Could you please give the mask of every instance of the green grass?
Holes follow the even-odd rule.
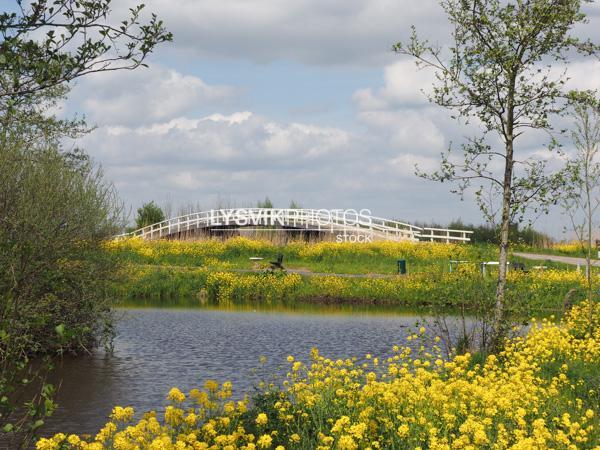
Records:
[[[351,245],[311,244],[304,247],[300,245],[276,245],[263,242],[256,246],[242,245],[212,245],[211,241],[178,244],[168,241],[148,242],[141,248],[124,245],[112,250],[123,262],[144,265],[195,267],[213,268],[217,270],[225,268],[251,270],[265,268],[281,254],[284,266],[290,269],[302,269],[316,273],[365,274],[395,274],[398,269],[398,260],[405,259],[409,273],[438,272],[449,271],[449,260],[469,261],[467,264],[478,267],[480,262],[497,260],[497,247],[489,244],[475,244],[453,245],[421,243],[415,245],[425,247],[428,251],[415,251],[414,246],[396,245],[392,243],[359,244]],[[530,267],[540,263],[517,257],[510,257],[511,261],[520,262]],[[543,263],[550,268],[564,268],[569,266],[561,263],[547,261]],[[264,258],[259,261],[251,261],[251,257]]]
[[[361,278],[315,277],[282,274],[213,272],[205,269],[162,266],[132,267],[126,282],[118,285],[118,298],[133,299],[141,298],[177,301],[181,298],[192,298],[196,302],[221,303],[225,302],[242,303],[248,302],[293,304],[303,302],[327,304],[351,304],[391,306],[451,308],[461,306],[471,309],[491,308],[497,280],[492,276],[482,277],[477,274],[452,273],[416,274],[386,278]],[[584,292],[571,281],[538,283],[533,289],[529,278],[525,276],[508,284],[508,301],[525,316],[540,311],[562,311],[563,301],[569,291],[576,289],[571,301],[576,302],[584,298]]]
[[[417,243],[334,244],[330,243],[276,245],[263,241],[253,241],[238,238],[227,241],[182,242],[164,241],[128,241],[111,246],[111,253],[125,263],[125,281],[115,286],[117,298],[175,299],[181,297],[190,297],[204,302],[265,303],[290,303],[307,302],[333,304],[353,304],[448,308],[461,306],[474,310],[491,309],[496,287],[496,268],[490,266],[486,278],[481,275],[479,262],[496,259],[496,247],[489,245],[468,245]],[[514,274],[510,277],[507,294],[510,304],[523,315],[541,311],[562,311],[565,297],[570,293],[571,303],[583,299],[583,290],[572,266],[556,263],[543,263],[561,272]],[[284,266],[289,269],[301,269],[319,276],[305,276],[265,273],[268,262],[275,259],[282,253]],[[382,274],[383,278],[371,277],[355,278],[323,276],[317,274]],[[397,276],[397,259],[407,259],[408,275]],[[450,273],[449,259],[465,261],[459,268]],[[529,267],[536,264],[521,258],[510,258],[516,262],[523,262]],[[249,257],[262,257],[260,262],[251,261]]]

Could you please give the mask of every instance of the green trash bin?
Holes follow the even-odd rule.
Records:
[[[398,274],[402,274],[403,275],[407,273],[407,269],[406,260],[402,259],[401,259],[397,261],[398,270]]]

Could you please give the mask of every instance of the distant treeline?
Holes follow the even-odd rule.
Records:
[[[499,237],[500,233],[499,226],[494,226],[487,224],[473,225],[475,224],[468,224],[459,219],[457,219],[446,225],[435,223],[414,223],[420,227],[443,228],[470,230],[474,232],[471,236],[471,241],[475,243],[484,243],[499,244]],[[520,227],[517,223],[510,225],[510,238],[512,243],[530,246],[538,248],[549,248],[554,241],[550,236],[542,232],[536,230],[531,226]]]

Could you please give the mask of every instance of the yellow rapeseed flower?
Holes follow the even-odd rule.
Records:
[[[259,413],[256,418],[255,421],[257,425],[262,426],[266,425],[268,421],[268,418],[266,414],[264,413]]]

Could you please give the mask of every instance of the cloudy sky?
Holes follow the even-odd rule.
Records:
[[[482,217],[468,197],[464,202],[449,192],[449,186],[418,179],[414,174],[415,163],[427,171],[436,168],[439,157],[451,141],[458,143],[471,131],[450,119],[447,112],[427,103],[422,91],[430,89],[432,73],[416,70],[412,62],[391,52],[392,43],[406,39],[411,23],[416,25],[421,35],[443,44],[450,31],[436,0],[146,0],[147,10],[156,12],[174,34],[174,42],[158,49],[149,61],[150,69],[97,75],[78,82],[64,108],[64,114],[81,113],[98,128],[80,142],[104,168],[108,178],[114,181],[126,203],[134,208],[149,200],[171,205],[174,214],[181,205],[194,204],[207,209],[220,205],[251,205],[268,195],[276,206],[286,207],[292,199],[306,208],[368,208],[378,215],[412,221],[435,221],[445,223],[456,218],[479,223]],[[579,86],[600,88],[599,61],[579,61],[570,68],[574,82]],[[600,18],[600,6],[587,6],[592,23],[581,31],[593,37]],[[558,212],[552,218],[538,223],[538,227],[558,235],[562,225]],[[541,151],[544,141],[524,138],[521,151]],[[118,0],[114,18],[123,16],[134,2]]]

